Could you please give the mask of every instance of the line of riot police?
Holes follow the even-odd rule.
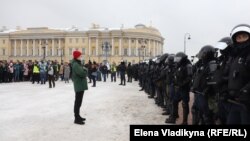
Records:
[[[169,115],[166,119],[165,123],[176,123],[177,118],[179,118],[178,109],[179,102],[182,102],[182,125],[188,124],[189,109],[191,109],[192,119],[192,124],[196,125],[205,124],[250,124],[250,26],[245,24],[241,24],[233,28],[229,37],[222,38],[216,46],[207,45],[202,47],[197,55],[198,61],[193,63],[189,60],[187,55],[182,52],[175,54],[164,54],[132,66],[133,74],[134,79],[139,79],[140,91],[145,91],[148,95],[149,98],[154,98],[157,105],[163,109],[163,115]],[[189,108],[190,92],[194,94],[194,99]]]

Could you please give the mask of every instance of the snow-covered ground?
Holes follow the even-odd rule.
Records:
[[[162,109],[158,107],[154,104],[154,100],[148,99],[145,93],[139,91],[138,82],[129,83],[125,86],[119,86],[119,82],[111,83],[109,79],[106,83],[102,82],[97,82],[97,87],[93,88],[89,83],[89,90],[85,92],[83,99],[83,104],[81,108],[81,115],[87,119],[85,125],[77,125],[73,123],[74,118],[73,114],[74,94],[72,82],[66,84],[60,81],[56,81],[56,87],[51,89],[48,88],[48,82],[46,85],[34,84],[27,82],[3,84],[0,84],[0,141],[129,141],[129,125],[134,124],[163,124],[167,116],[162,116]]]

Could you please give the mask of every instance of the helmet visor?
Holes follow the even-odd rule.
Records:
[[[224,42],[218,42],[215,46],[215,48],[217,48],[221,50],[224,50],[228,45]]]
[[[175,62],[177,63],[181,61],[182,57],[175,57],[174,59],[174,63]]]

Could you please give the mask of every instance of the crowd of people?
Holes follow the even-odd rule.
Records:
[[[29,81],[33,84],[37,83],[38,84],[46,84],[47,80],[49,83],[49,88],[55,87],[55,81],[59,80],[63,80],[68,83],[71,75],[71,67],[70,63],[65,62],[64,64],[59,64],[58,61],[42,61],[27,61],[23,60],[21,63],[18,59],[16,62],[12,61],[7,62],[9,61],[3,60],[5,61],[0,61],[0,83],[4,83],[21,82]]]

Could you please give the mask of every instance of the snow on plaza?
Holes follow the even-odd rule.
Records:
[[[73,108],[75,95],[72,82],[66,84],[61,81],[56,81],[56,88],[49,89],[48,82],[44,85],[38,84],[33,84],[30,82],[8,83],[0,84],[0,140],[3,141],[76,141],[129,141],[129,125],[134,124],[164,124],[166,117],[162,115],[162,109],[155,105],[154,100],[146,98],[148,95],[141,91],[139,91],[138,81],[131,83],[127,83],[126,86],[120,86],[118,82],[112,83],[108,79],[107,82],[97,82],[97,87],[93,88],[89,83],[89,90],[85,91],[81,109],[81,115],[87,119],[84,125],[73,124],[74,120]]]

